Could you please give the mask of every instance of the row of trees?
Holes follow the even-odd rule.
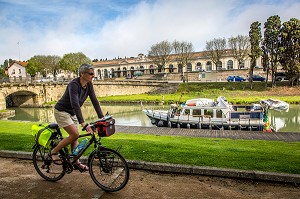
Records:
[[[28,64],[25,71],[33,77],[39,72],[44,78],[48,74],[52,74],[55,78],[61,69],[62,70],[63,70],[75,73],[76,74],[78,73],[78,69],[82,63],[91,63],[91,60],[85,55],[81,52],[77,52],[79,53],[73,53],[65,54],[62,58],[58,56],[54,55],[54,56],[49,55],[47,56],[41,55],[37,55],[31,58],[28,62]]]

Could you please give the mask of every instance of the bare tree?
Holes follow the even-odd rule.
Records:
[[[175,40],[173,43],[174,52],[176,57],[175,60],[176,58],[177,63],[183,67],[182,70],[182,78],[183,82],[185,82],[184,73],[184,69],[191,60],[194,51],[193,44],[185,41],[184,42],[180,42]]]
[[[237,35],[239,36],[229,38],[228,41],[228,46],[232,51],[233,56],[238,62],[238,68],[240,69],[246,58],[247,58],[250,51],[250,40],[249,36]]]
[[[226,39],[224,38],[217,38],[219,39],[215,39],[206,42],[206,54],[212,61],[216,66],[216,70],[221,70],[222,68],[223,67],[219,64],[221,63],[220,60],[222,56],[226,53]]]
[[[148,50],[148,55],[149,57],[158,68],[158,72],[160,72],[164,71],[165,66],[170,62],[170,55],[172,51],[172,44],[166,40],[159,43],[152,45],[149,51]]]

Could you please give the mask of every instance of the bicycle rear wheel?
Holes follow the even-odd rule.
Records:
[[[47,158],[47,154],[49,153],[50,149],[48,148],[46,148],[40,145],[38,145],[34,148],[33,155],[33,163],[36,170],[39,175],[46,180],[51,181],[57,181],[61,179],[65,174],[65,172],[63,169],[62,165],[58,165],[53,163],[51,159]]]
[[[129,168],[125,159],[121,155],[120,153],[112,149],[106,148],[102,148],[97,150],[93,151],[89,157],[89,170],[91,177],[96,184],[98,186],[104,190],[108,192],[113,192],[118,191],[125,187],[129,179]]]

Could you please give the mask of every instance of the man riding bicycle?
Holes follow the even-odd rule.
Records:
[[[49,156],[55,164],[62,164],[62,162],[58,155],[60,150],[67,145],[71,144],[72,151],[78,144],[79,131],[77,127],[79,123],[83,128],[86,124],[82,115],[81,107],[87,98],[89,97],[94,107],[97,114],[98,118],[102,118],[104,116],[101,109],[100,105],[96,97],[93,86],[92,81],[94,77],[94,69],[91,65],[87,64],[82,64],[79,69],[79,76],[71,81],[68,85],[65,92],[61,98],[57,103],[54,108],[54,115],[57,122],[60,128],[64,128],[69,135],[69,136],[64,138],[49,154]],[[88,167],[78,161],[76,164],[84,171],[88,171]],[[90,126],[86,126],[86,131],[93,134],[93,131]]]

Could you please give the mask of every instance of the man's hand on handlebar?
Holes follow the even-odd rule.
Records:
[[[85,124],[83,128],[82,129],[82,130],[86,130],[88,133],[93,134],[94,134],[94,132],[90,125],[89,124]]]

